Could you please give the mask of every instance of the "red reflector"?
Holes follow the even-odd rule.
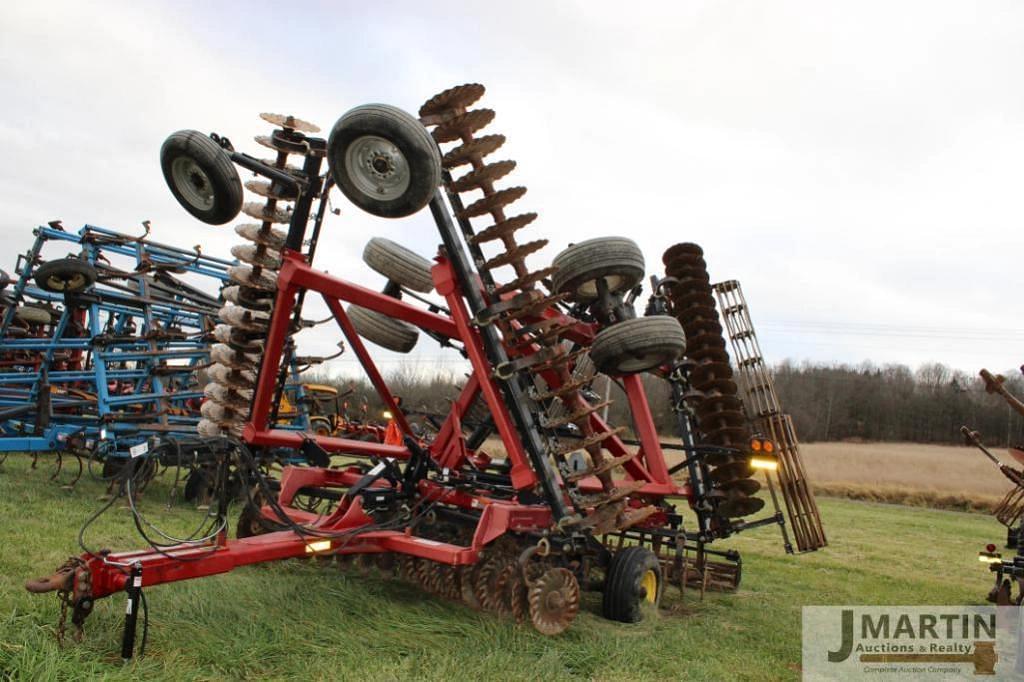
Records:
[[[987,552],[991,553],[995,552],[996,548],[996,544],[990,544],[986,545],[986,550]]]

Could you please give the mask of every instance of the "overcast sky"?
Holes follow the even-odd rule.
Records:
[[[328,129],[347,108],[382,101],[415,111],[426,98],[453,84],[482,81],[489,90],[481,104],[498,111],[490,131],[507,134],[508,144],[494,157],[519,161],[509,182],[530,188],[515,208],[540,212],[527,238],[549,238],[551,245],[530,262],[540,268],[570,242],[605,235],[630,235],[644,248],[650,272],[659,272],[661,252],[676,241],[702,244],[713,280],[740,279],[769,361],[943,363],[967,370],[1011,368],[1024,362],[1024,327],[1019,283],[1024,155],[1024,2],[765,2],[282,3],[284,2],[7,2],[0,5],[0,147],[2,267],[9,270],[32,240],[31,227],[59,217],[71,228],[87,223],[135,233],[141,220],[152,220],[156,239],[222,256],[237,239],[231,228],[199,224],[176,205],[161,177],[157,152],[166,135],[183,127],[228,135],[241,151],[260,152],[251,137],[269,130],[256,116],[263,110],[297,115]],[[361,248],[369,236],[386,236],[431,257],[439,240],[428,214],[391,222],[363,214],[335,194],[342,215],[329,219],[316,265],[373,287],[384,282],[360,262]],[[415,353],[422,365],[455,368],[454,357],[423,338]],[[334,334],[320,329],[302,334],[306,352],[328,352]]]

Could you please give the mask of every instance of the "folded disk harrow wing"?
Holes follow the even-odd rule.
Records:
[[[541,633],[556,634],[567,628],[579,610],[581,589],[602,589],[604,616],[621,621],[638,621],[645,605],[655,607],[667,582],[734,588],[741,578],[738,553],[710,549],[709,544],[748,527],[783,524],[782,512],[751,519],[763,506],[751,466],[767,441],[749,437],[708,285],[697,256],[655,286],[644,316],[635,311],[646,264],[637,244],[623,237],[594,238],[569,246],[544,268],[530,265],[548,241],[520,239],[538,215],[512,209],[527,191],[506,181],[516,162],[493,159],[505,137],[484,131],[496,114],[475,106],[485,89],[475,84],[454,87],[426,101],[416,118],[389,105],[364,105],[344,113],[324,140],[313,126],[289,117],[263,116],[278,129],[257,141],[278,153],[268,162],[235,150],[226,138],[183,130],[170,138],[162,153],[165,176],[179,203],[205,223],[224,224],[241,210],[258,221],[235,229],[249,243],[232,251],[245,264],[229,270],[228,304],[221,312],[201,431],[232,446],[230,462],[253,486],[235,538],[149,551],[82,557],[76,570],[34,584],[78,595],[85,579],[91,600],[125,589],[136,600],[138,587],[220,573],[250,563],[313,555],[396,573],[435,593],[531,622]],[[288,354],[308,296],[321,298],[392,420],[396,437],[373,443],[331,426],[303,432],[281,428],[276,421]],[[363,254],[365,263],[389,280],[380,292],[312,268],[313,248],[303,253],[311,220],[315,245],[334,185],[356,206],[379,218],[400,219],[429,207],[440,243],[432,263],[388,239],[371,238]],[[422,334],[467,362],[468,377],[429,439],[414,432],[368,346],[409,353]],[[642,375],[669,383],[681,445],[660,442]],[[286,466],[278,484],[259,471],[260,454],[272,448],[300,451],[319,466]],[[590,388],[599,373],[618,383],[630,416],[628,428],[605,419],[609,402]],[[267,201],[243,205],[236,165],[262,178],[246,185]],[[697,517],[695,530],[683,529],[686,507]],[[681,451],[682,460],[670,465],[665,451]],[[124,653],[130,656],[132,627],[127,627]],[[685,356],[684,326],[692,344]]]

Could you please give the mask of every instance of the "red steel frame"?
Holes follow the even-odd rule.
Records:
[[[432,272],[437,292],[446,299],[450,317],[423,310],[403,301],[313,269],[300,253],[286,249],[278,280],[278,290],[250,420],[243,431],[243,440],[250,445],[297,448],[310,439],[327,452],[408,460],[411,454],[407,447],[274,429],[269,418],[274,398],[276,376],[299,290],[320,292],[379,395],[404,433],[411,434],[410,426],[340,303],[344,300],[462,343],[473,371],[428,451],[439,465],[455,471],[476,454],[466,449],[460,421],[479,395],[485,401],[507,453],[513,486],[519,490],[532,488],[538,480],[494,378],[494,370],[487,359],[450,262],[440,255]],[[145,586],[228,572],[238,566],[314,554],[398,552],[454,565],[473,564],[484,545],[508,531],[540,531],[553,525],[550,509],[544,505],[531,505],[459,491],[425,479],[418,483],[423,502],[438,502],[481,513],[469,548],[417,537],[403,530],[371,530],[343,538],[326,538],[285,530],[230,541],[223,532],[215,544],[84,557],[92,574],[92,594],[95,599],[125,589],[131,565],[141,566]],[[288,466],[283,471],[278,502],[292,520],[322,532],[335,533],[372,525],[359,496],[344,500],[332,513],[322,516],[289,506],[300,489],[308,487],[350,488],[365,475],[356,467],[341,469]],[[630,480],[646,482],[634,498],[690,497],[690,488],[672,482],[639,375],[621,378],[634,419],[640,446],[637,455],[623,466]],[[594,326],[578,322],[569,339],[587,344],[596,332]],[[626,444],[615,435],[602,444],[614,457],[627,453]],[[594,478],[580,482],[583,491],[600,491],[600,483]],[[589,417],[596,431],[604,430],[606,424],[595,413]],[[557,389],[558,377],[553,373],[544,378]],[[656,526],[661,520],[657,514],[648,521]],[[386,487],[391,484],[379,480],[373,486]],[[546,316],[560,315],[551,309]]]

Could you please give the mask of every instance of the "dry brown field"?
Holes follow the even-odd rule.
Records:
[[[1011,487],[1009,482],[981,452],[972,447],[902,443],[805,443],[800,446],[808,477],[818,494],[864,500],[951,509],[989,511]],[[1016,465],[1003,448],[996,448],[991,450],[1007,465]],[[487,448],[491,453],[499,456],[504,453],[499,441],[492,439]],[[670,464],[679,461],[679,453],[665,451]]]
[[[820,493],[841,496],[928,506],[985,509],[997,502],[1011,486],[1009,482],[981,452],[972,447],[894,443],[810,443],[800,445],[809,478]],[[1005,463],[1016,465],[1002,447],[991,450]]]

